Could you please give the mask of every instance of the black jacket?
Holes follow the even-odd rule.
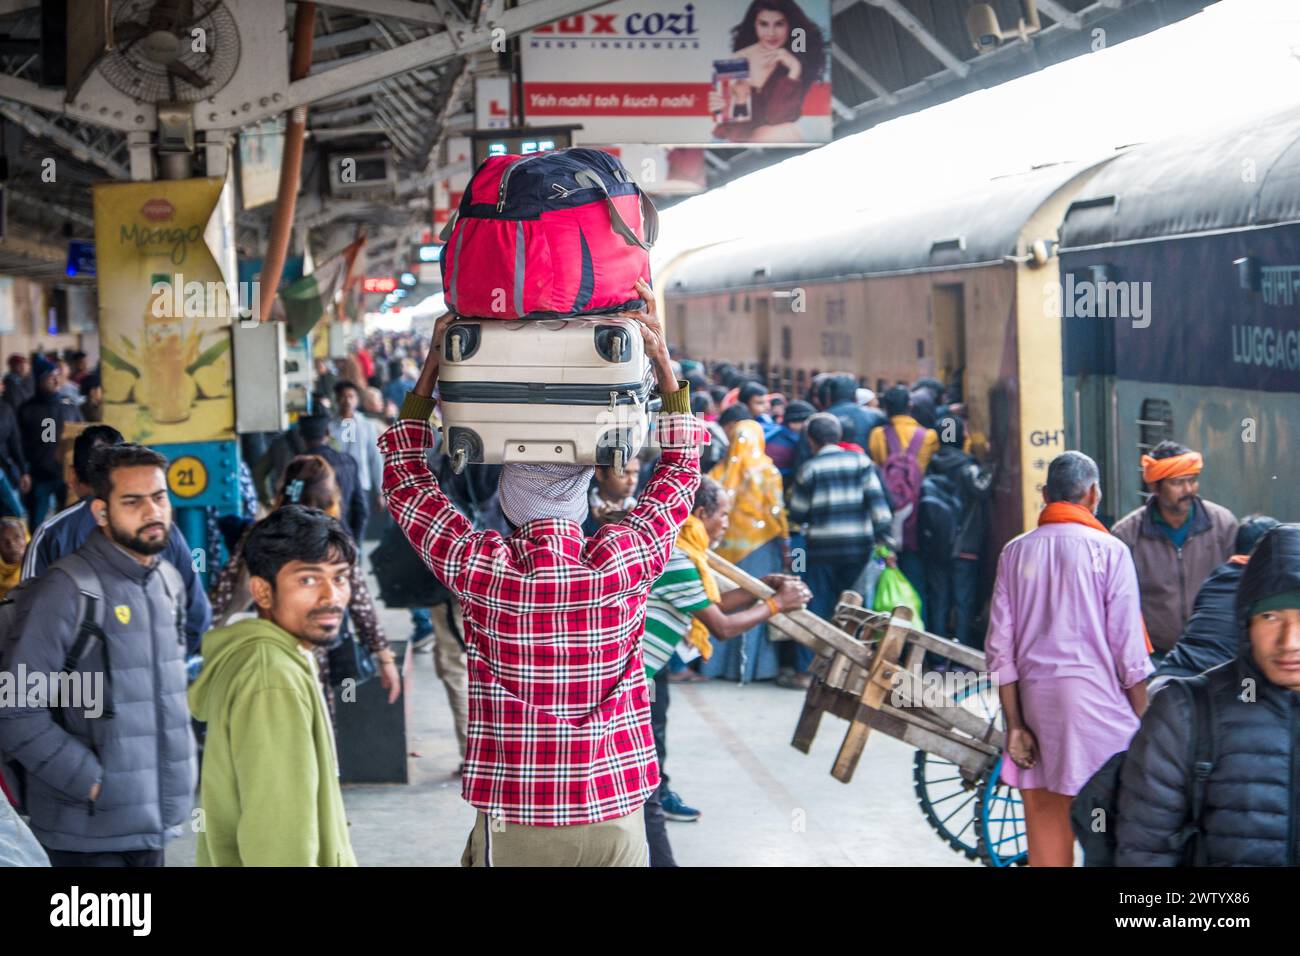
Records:
[[[33,479],[41,481],[61,481],[64,476],[58,456],[58,442],[62,437],[64,424],[68,422],[82,422],[83,418],[77,406],[56,395],[46,395],[39,392],[21,406],[18,412],[18,422],[22,437],[23,450]],[[44,436],[46,420],[52,420],[55,424],[54,441],[47,441]]]
[[[1177,644],[1157,669],[1152,678],[1193,676],[1231,660],[1236,656],[1238,639],[1235,621],[1235,599],[1245,565],[1226,562],[1215,569],[1196,594],[1192,615]]]
[[[22,447],[22,442],[16,414],[8,403],[0,401],[0,470],[3,470],[16,489],[20,476],[27,473],[27,463]]]
[[[1236,602],[1237,657],[1205,674],[1213,707],[1217,757],[1207,781],[1201,825],[1208,866],[1278,866],[1300,864],[1300,693],[1269,682],[1253,660],[1246,626],[1249,608],[1260,599],[1300,587],[1300,525],[1290,524],[1273,529],[1255,550],[1240,582]],[[1175,837],[1188,821],[1193,715],[1189,696],[1171,685],[1155,695],[1129,750],[1121,775],[1116,864],[1120,866],[1177,866],[1183,855],[1174,845]]]
[[[992,487],[992,471],[982,469],[974,457],[951,445],[941,445],[930,460],[926,473],[944,478],[959,496],[962,507],[961,521],[956,548],[959,553],[980,555],[988,533],[989,523],[988,502]]]

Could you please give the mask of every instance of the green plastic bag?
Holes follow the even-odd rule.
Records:
[[[890,613],[897,607],[906,607],[913,611],[913,626],[924,631],[924,624],[922,616],[922,602],[918,593],[900,569],[893,567],[886,567],[881,573],[876,585],[876,589],[872,605],[874,611]]]

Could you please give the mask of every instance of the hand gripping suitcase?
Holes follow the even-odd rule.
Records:
[[[621,473],[622,467],[646,442],[651,412],[662,403],[653,395],[654,377],[636,321],[612,316],[561,320],[483,321],[460,319],[448,327],[443,341],[438,383],[445,449],[458,473],[467,463],[558,463],[612,466]]]

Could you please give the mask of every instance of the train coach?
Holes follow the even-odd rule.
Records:
[[[1300,520],[1300,495],[1294,478],[1300,444],[1300,110],[1245,121],[1236,128],[1139,147],[1115,159],[1082,187],[1067,209],[1061,232],[1061,293],[1067,433],[1071,444],[1095,456],[1103,472],[1103,518],[1116,519],[1144,502],[1147,490],[1141,481],[1140,455],[1166,437],[1202,451],[1206,461],[1202,493],[1241,514],[1260,512],[1289,520]]]
[[[1097,170],[1098,164],[1061,164],[995,180],[975,194],[925,205],[885,220],[865,214],[827,234],[760,241],[738,240],[680,257],[661,277],[670,343],[691,358],[732,362],[784,392],[802,394],[817,371],[849,372],[877,391],[894,382],[932,376],[956,384],[968,409],[972,444],[999,462],[992,520],[994,539],[999,543],[1021,532],[1037,513],[1037,493],[1046,472],[1033,463],[1065,441],[1059,324],[1043,320],[1044,289],[1057,287],[1056,232],[1072,197]]]
[[[954,385],[968,408],[972,443],[998,464],[991,544],[996,547],[1035,524],[1048,461],[1070,446],[1092,454],[1103,468],[1106,517],[1121,515],[1142,502],[1137,460],[1143,447],[1169,436],[1206,451],[1206,494],[1239,511],[1261,510],[1296,519],[1298,497],[1280,476],[1297,451],[1295,345],[1300,285],[1281,287],[1299,260],[1300,113],[1241,130],[1121,150],[1096,162],[1059,164],[997,179],[967,196],[937,202],[920,199],[904,216],[874,217],[868,212],[827,233],[724,243],[681,256],[660,274],[671,345],[691,358],[740,365],[777,390],[801,394],[818,371],[847,371],[874,389],[931,375]],[[1111,285],[1122,275],[1135,291],[1125,306]],[[1122,316],[1099,314],[1094,293],[1100,291]],[[1086,311],[1086,283],[1093,283],[1093,312]]]

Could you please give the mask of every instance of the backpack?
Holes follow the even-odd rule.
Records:
[[[98,574],[88,560],[74,552],[53,563],[47,572],[58,569],[70,576],[78,588],[80,605],[78,634],[66,657],[62,670],[66,674],[74,673],[88,651],[92,642],[97,640],[106,645],[106,639],[103,631],[104,609],[103,590]],[[0,601],[0,672],[10,671],[10,656],[21,632],[23,623],[33,607],[33,578],[21,583]],[[25,802],[25,771],[21,764],[0,754],[0,775],[6,788],[13,796],[21,812]],[[105,685],[106,696],[104,716],[112,717],[110,685],[106,676]]]
[[[961,498],[948,479],[941,476],[932,475],[923,478],[918,510],[918,541],[920,553],[927,563],[944,566],[948,565],[956,556],[963,523],[962,519],[963,509]]]
[[[881,471],[896,516],[906,508],[911,509],[904,515],[901,550],[916,551],[918,547],[918,508],[923,480],[923,474],[918,461],[918,456],[927,431],[920,427],[916,428],[906,449],[902,448],[900,437],[892,423],[883,426],[887,447],[887,458]]]
[[[1183,849],[1182,866],[1203,866],[1206,862],[1202,820],[1207,782],[1217,760],[1218,744],[1212,692],[1204,675],[1193,678],[1171,681],[1163,693],[1171,692],[1174,685],[1184,686],[1192,702],[1191,761],[1188,784],[1190,798],[1188,821],[1174,839],[1174,847]],[[1084,850],[1084,866],[1115,866],[1120,778],[1127,753],[1122,750],[1107,760],[1072,800],[1070,815],[1073,832]],[[1104,828],[1099,831],[1094,830],[1094,813],[1101,809]]]
[[[112,680],[107,638],[103,628],[105,617],[104,589],[100,577],[89,559],[78,552],[70,552],[50,565],[45,574],[58,570],[68,575],[77,587],[79,607],[77,635],[62,664],[62,674],[75,673],[95,642],[99,643],[104,662],[104,696],[103,717],[108,720],[115,716],[112,697]],[[10,657],[21,633],[23,624],[35,605],[33,579],[29,579],[8,593],[0,602],[0,673],[10,669]],[[179,641],[185,642],[184,628],[185,616],[184,584],[178,571],[164,558],[158,566],[165,591],[176,607],[176,623]],[[14,796],[20,811],[25,801],[25,771],[17,761],[10,760],[0,753],[0,773],[6,788]],[[61,721],[61,713],[55,710],[55,721]]]
[[[451,597],[450,591],[428,568],[409,542],[400,526],[394,522],[388,524],[383,533],[379,544],[371,553],[371,566],[379,587],[380,598],[388,608],[428,608],[447,602]]]
[[[447,307],[459,316],[491,319],[552,318],[640,309],[643,303],[633,290],[638,277],[650,281],[649,252],[657,237],[658,223],[656,209],[617,158],[598,149],[571,148],[543,153],[491,156],[482,162],[469,182],[457,211],[440,236],[446,244],[440,262]]]

